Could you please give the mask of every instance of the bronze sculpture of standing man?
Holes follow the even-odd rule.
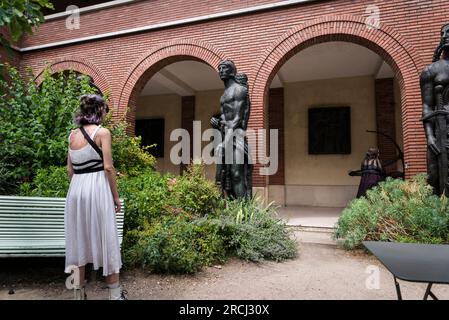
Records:
[[[449,23],[441,28],[441,41],[435,52],[433,59],[433,63],[425,68],[421,74],[420,81],[423,106],[423,116],[422,120],[424,125],[428,148],[427,155],[428,182],[433,188],[435,194],[449,196],[448,170],[449,116]]]
[[[213,127],[220,130],[222,139],[216,149],[216,156],[222,160],[217,165],[216,181],[221,187],[223,194],[235,198],[242,198],[251,196],[252,165],[250,159],[246,134],[250,111],[250,104],[247,83],[247,77],[243,74],[237,74],[237,70],[234,63],[230,60],[224,60],[219,64],[218,69],[219,75],[225,86],[225,90],[220,100],[220,118],[214,117],[210,121]]]

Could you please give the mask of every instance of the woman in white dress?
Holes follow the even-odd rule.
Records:
[[[113,300],[121,300],[126,299],[126,291],[122,290],[119,281],[119,274],[122,264],[116,224],[116,215],[121,209],[115,176],[111,148],[111,134],[109,130],[100,126],[109,110],[103,98],[98,95],[83,95],[80,100],[80,108],[75,117],[75,123],[80,127],[71,132],[69,138],[69,148],[67,164],[70,186],[66,199],[65,214],[66,266],[65,272],[70,273],[73,266],[78,267],[82,285],[78,295],[83,300],[85,296],[84,288],[85,264],[92,263],[95,271],[102,267],[109,290],[109,298]]]

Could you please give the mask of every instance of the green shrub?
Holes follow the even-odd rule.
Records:
[[[265,207],[261,207],[256,198],[246,200],[223,201],[220,210],[220,217],[215,221],[221,228],[221,233],[225,240],[230,251],[243,259],[256,262],[267,260],[281,261],[292,258],[297,257],[297,243],[293,236],[292,230],[288,228],[284,221],[275,217],[275,207],[271,204]]]
[[[426,182],[426,175],[422,174],[414,177],[410,180],[388,179],[367,192],[367,196],[353,200],[343,212],[338,222],[335,237],[343,239],[344,248],[351,249],[361,247],[362,240],[427,243],[449,243],[449,207],[447,198],[434,196],[431,188]]]
[[[52,74],[49,68],[44,71],[43,80],[39,86],[35,83],[33,74],[29,72],[26,79],[22,78],[15,67],[7,66],[9,82],[0,79],[0,92],[2,93],[0,101],[0,157],[0,172],[8,172],[0,180],[0,190],[2,194],[15,192],[19,184],[23,182],[31,182],[39,169],[55,166],[62,166],[66,165],[68,146],[68,136],[71,130],[75,128],[73,116],[79,105],[79,97],[86,93],[96,93],[96,89],[90,86],[88,77],[84,77],[79,81],[75,72]],[[111,119],[112,111],[104,125],[112,132],[114,163],[118,171],[125,175],[134,176],[146,168],[154,168],[156,159],[149,154],[147,149],[140,146],[140,137],[129,137],[126,133],[127,124],[125,120],[112,124]],[[109,94],[105,93],[105,101]]]
[[[128,176],[122,177],[119,181],[119,193],[125,200],[125,204],[127,209],[126,230],[130,230],[140,228],[146,220],[148,222],[163,215],[187,215],[199,217],[204,216],[214,211],[219,198],[219,192],[212,182],[208,181],[204,176],[202,166],[194,166],[187,171],[185,175],[176,177],[170,174],[162,174],[150,168],[142,171],[136,176]]]
[[[20,187],[20,195],[25,196],[50,197],[66,197],[68,191],[69,185],[69,181],[66,167],[60,167],[52,166],[48,168],[39,169],[35,178],[32,183],[23,183]]]
[[[156,172],[150,168],[133,177],[126,177],[120,178],[118,184],[120,196],[125,199],[126,216],[125,219],[125,231],[136,229],[141,229],[145,223],[150,221],[158,217],[166,212],[165,208],[167,204],[169,195],[168,186],[168,181],[169,177]]]
[[[220,198],[220,194],[218,189],[212,181],[206,179],[203,165],[191,165],[183,175],[169,180],[170,202],[171,208],[180,209],[185,212],[198,216],[198,217],[207,215],[213,213]]]
[[[112,156],[114,161],[114,165],[118,172],[121,174],[129,176],[138,176],[142,171],[155,168],[156,161],[155,157],[148,153],[149,147],[145,147],[141,146],[141,137],[132,137],[127,134],[126,130],[128,123],[124,120],[114,123],[110,123],[109,120],[104,125],[111,131],[112,139]]]
[[[96,90],[90,87],[86,76],[80,83],[76,79],[76,74],[71,71],[68,75],[60,74],[52,76],[49,69],[45,69],[42,84],[38,87],[34,80],[34,76],[30,73],[27,79],[23,79],[16,68],[7,66],[9,82],[0,79],[0,90],[1,94],[0,105],[0,155],[2,161],[1,166],[2,170],[8,169],[10,173],[10,184],[16,185],[22,182],[30,182],[38,170],[45,167],[65,165],[67,152],[67,140],[70,130],[74,127],[73,120],[73,114],[78,107],[80,93],[92,93]]]
[[[183,176],[178,177],[168,174],[163,174],[156,172],[150,168],[140,172],[140,174],[135,176],[126,176],[119,179],[119,195],[125,199],[126,214],[125,223],[125,238],[127,238],[128,231],[135,230],[141,230],[146,223],[151,223],[159,219],[164,216],[182,216],[197,217],[204,216],[215,210],[215,205],[219,198],[219,193],[215,186],[209,181],[204,176],[202,167],[196,167],[191,169]],[[126,240],[128,247],[135,244],[135,239],[130,232],[130,238]]]
[[[203,267],[217,261],[223,262],[225,259],[225,248],[222,237],[218,234],[218,228],[205,220],[191,221],[189,217],[182,216],[166,216],[150,224],[146,223],[142,231],[131,231],[130,236],[134,238],[135,244],[127,250],[124,256],[125,264],[129,266],[138,265],[158,273],[192,273],[198,271]]]
[[[0,194],[5,195],[7,195],[12,194],[10,195],[16,194],[18,187],[18,186],[15,180],[14,174],[14,170],[13,166],[4,162],[0,160]],[[0,159],[1,157],[1,150],[0,152]]]

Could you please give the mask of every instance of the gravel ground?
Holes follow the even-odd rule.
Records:
[[[233,258],[222,266],[213,266],[193,275],[156,275],[137,269],[122,272],[122,284],[129,294],[128,299],[193,299],[235,299],[242,300],[265,299],[282,300],[313,299],[396,299],[396,294],[391,274],[372,256],[360,251],[350,252],[332,246],[302,243],[298,258],[282,263],[268,262],[260,264],[249,263]],[[65,279],[67,275],[63,273],[64,260],[55,258],[2,259],[0,269],[0,299],[59,299],[73,299],[73,293],[65,288]],[[108,294],[102,277],[98,277],[87,284],[88,299],[107,299]],[[404,299],[421,299],[425,291],[426,285],[400,281]],[[379,269],[379,289],[368,289],[366,284],[370,275],[367,271],[374,267]],[[433,290],[440,299],[449,299],[449,286],[436,285]],[[10,294],[11,288],[14,293]]]

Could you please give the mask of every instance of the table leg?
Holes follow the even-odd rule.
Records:
[[[433,293],[431,290],[433,283],[429,283],[426,290],[423,300],[427,300],[429,295],[434,299],[432,300],[438,300],[438,299]]]
[[[398,300],[402,300],[402,296],[399,283],[397,281],[396,277],[394,277],[394,280],[397,294],[398,298]]]

